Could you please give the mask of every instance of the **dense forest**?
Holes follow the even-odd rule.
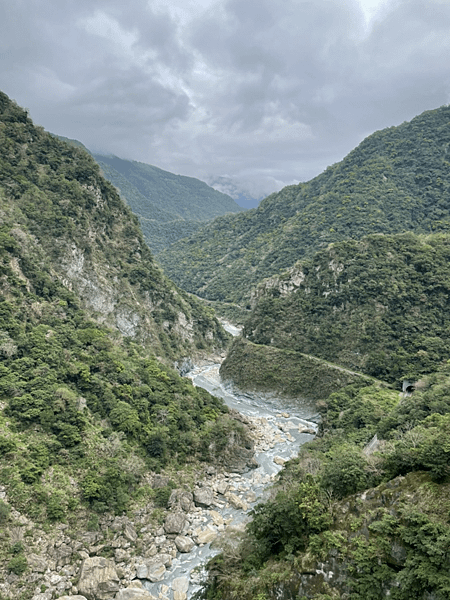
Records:
[[[321,433],[315,440],[301,447],[299,456],[286,464],[269,500],[252,511],[252,519],[242,537],[225,540],[222,553],[210,561],[208,585],[197,597],[210,600],[269,600],[276,597],[285,600],[379,600],[388,597],[397,600],[444,600],[449,597],[450,489],[449,404],[450,366],[445,362],[436,372],[422,379],[414,393],[399,396],[398,392],[375,385],[361,388],[349,385],[319,404],[322,416]]]
[[[201,225],[221,215],[239,212],[245,210],[229,196],[216,190],[198,179],[174,174],[148,164],[122,159],[113,155],[94,154],[77,140],[55,135],[56,138],[73,146],[84,150],[93,156],[101,169],[101,174],[116,187],[122,199],[126,202],[138,219],[146,242],[152,251],[156,254],[183,237],[187,237],[199,229]]]
[[[409,122],[377,132],[367,138],[342,161],[330,167],[323,173],[309,182],[287,187],[263,200],[258,208],[241,214],[222,217],[203,227],[191,237],[177,242],[157,258],[167,274],[185,289],[209,299],[248,304],[252,290],[260,281],[294,265],[298,260],[312,255],[332,242],[360,238],[371,233],[398,233],[406,230],[425,234],[448,230],[450,223],[449,204],[450,169],[449,150],[450,106],[423,113]]]
[[[448,355],[450,328],[449,314],[450,278],[450,238],[448,234],[421,236],[409,233],[393,235],[371,235],[356,241],[338,242],[319,252],[312,258],[301,262],[285,274],[264,281],[255,293],[256,305],[245,323],[243,335],[251,342],[315,356],[349,369],[397,384],[403,379],[415,380],[423,375],[434,371]]]
[[[256,288],[242,286],[229,300],[248,299],[242,337],[235,340],[221,368],[221,375],[249,390],[270,390],[315,400],[322,418],[316,439],[302,446],[298,457],[286,463],[268,501],[253,508],[247,530],[239,537],[224,539],[222,552],[209,562],[206,585],[197,598],[212,600],[271,600],[377,600],[388,597],[399,600],[444,600],[450,596],[449,557],[450,526],[449,369],[449,278],[448,191],[448,173],[447,150],[450,142],[449,107],[419,116],[411,122],[370,136],[342,162],[308,184],[289,188],[267,199],[257,211],[227,221],[241,224],[241,255],[233,255],[242,270],[253,242],[245,243],[244,219],[256,218],[265,207],[273,217],[274,229],[264,229],[270,261],[277,252],[281,262],[255,261],[249,277]],[[204,279],[204,293],[210,294],[222,275]],[[288,265],[292,265],[278,275],[274,265]],[[285,206],[298,211],[290,217],[283,211]]]

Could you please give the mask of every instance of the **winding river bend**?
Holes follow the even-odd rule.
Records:
[[[210,510],[200,510],[191,523],[191,535],[198,531],[197,543],[190,552],[180,553],[166,572],[163,580],[152,584],[147,584],[149,591],[156,597],[173,599],[182,598],[191,598],[199,588],[203,576],[202,565],[217,552],[210,544],[208,533],[211,532],[211,539],[230,528],[235,530],[243,527],[250,509],[263,499],[265,491],[273,482],[285,461],[297,455],[300,445],[311,439],[317,429],[318,415],[314,405],[299,401],[289,400],[266,394],[247,394],[222,382],[219,373],[220,364],[210,364],[196,367],[186,375],[193,381],[194,385],[202,387],[214,395],[223,399],[227,406],[238,411],[250,420],[256,432],[255,441],[257,468],[243,474],[229,473],[222,475],[211,482],[217,498]]]

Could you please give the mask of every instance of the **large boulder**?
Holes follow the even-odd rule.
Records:
[[[114,562],[102,557],[91,557],[84,560],[81,568],[80,577],[78,585],[78,589],[82,595],[86,596],[87,600],[111,600],[114,594],[119,591],[119,578],[116,571]]]
[[[174,600],[186,600],[187,596],[187,593],[189,585],[189,579],[186,577],[179,577],[174,579],[172,583],[172,587],[174,594]]]
[[[33,554],[29,554],[27,558],[28,565],[32,571],[40,573],[45,573],[49,567],[47,559],[42,556],[37,555]]]
[[[178,507],[185,512],[189,512],[192,508],[193,501],[193,497],[192,493],[181,489],[177,489],[172,492],[168,503],[170,508]]]
[[[176,512],[170,512],[167,516],[164,525],[164,529],[167,534],[178,534],[182,532],[186,522],[186,517],[184,513],[180,511]]]
[[[126,523],[124,527],[123,533],[125,538],[130,542],[134,543],[137,539],[137,534],[135,529],[131,524],[127,523]]]
[[[228,501],[232,507],[233,506],[236,509],[247,511],[248,510],[248,506],[246,502],[235,494],[231,492],[228,492],[225,496]]]
[[[191,552],[191,551],[195,545],[194,541],[189,537],[187,536],[177,536],[174,541],[175,544],[177,549],[180,553],[187,553]]]
[[[214,504],[214,494],[213,490],[209,487],[203,487],[201,488],[197,488],[194,492],[194,501],[196,506],[200,507],[207,508]]]
[[[170,566],[171,563],[169,555],[162,554],[136,565],[136,577],[140,579],[147,579],[154,583],[162,580],[166,571],[166,566]]]
[[[120,590],[115,597],[115,600],[158,600],[151,593],[146,590],[142,588],[135,587],[133,586]]]

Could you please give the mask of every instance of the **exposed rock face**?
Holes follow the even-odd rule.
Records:
[[[295,266],[287,270],[283,276],[279,275],[276,275],[266,279],[257,286],[251,293],[250,302],[252,307],[254,307],[259,299],[273,289],[276,289],[280,296],[286,296],[298,289],[305,279],[305,275],[303,271],[302,267]]]
[[[113,595],[119,591],[119,578],[116,571],[114,562],[110,560],[100,557],[93,557],[85,559],[82,565],[78,587],[80,592],[89,600],[110,600]]]

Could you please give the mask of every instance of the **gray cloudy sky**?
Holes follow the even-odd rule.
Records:
[[[126,0],[0,0],[0,89],[29,110],[33,120],[50,131],[82,141],[89,148],[148,163],[173,172],[197,177],[211,183],[221,181],[224,191],[244,191],[256,198],[294,182],[307,180],[340,159],[373,130],[404,122],[422,111],[450,103],[450,0]]]

